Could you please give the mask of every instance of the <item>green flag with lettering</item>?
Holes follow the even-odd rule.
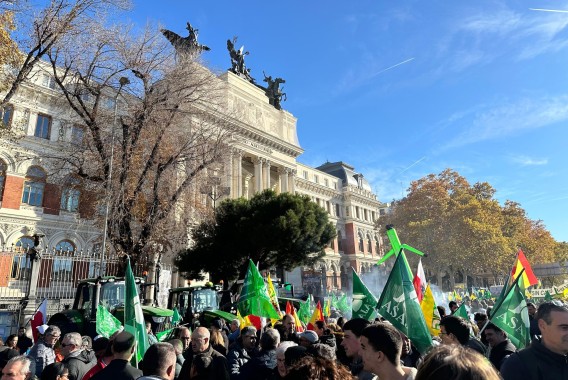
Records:
[[[350,308],[347,302],[347,296],[344,294],[339,300],[337,304],[338,309],[344,314],[348,312],[350,309]]]
[[[174,307],[173,312],[172,320],[171,323],[173,326],[177,326],[179,323],[181,319],[181,317],[180,315],[177,307]]]
[[[136,354],[133,358],[133,361],[137,364],[141,361],[146,351],[149,346],[144,317],[138,292],[138,290],[132,270],[129,257],[127,260],[125,280],[125,295],[124,318],[124,327],[126,331],[134,335],[136,342]]]
[[[353,280],[352,303],[352,318],[362,318],[368,320],[370,320],[375,312],[375,308],[377,304],[377,300],[361,280],[353,268]]]
[[[115,332],[121,329],[122,326],[119,320],[112,315],[103,305],[98,305],[96,315],[96,333],[104,337],[108,338]]]
[[[406,263],[404,252],[401,252],[397,257],[386,284],[377,305],[378,313],[402,332],[414,343],[420,353],[424,354],[432,345],[432,340],[424,317],[411,279],[409,275],[410,271]]]
[[[305,324],[307,324],[310,319],[311,315],[309,308],[310,301],[309,297],[306,301],[300,303],[300,307],[297,314],[300,321],[304,323]]]
[[[491,322],[507,333],[508,337],[515,346],[519,350],[530,345],[530,324],[526,299],[523,290],[516,281],[510,290],[506,295],[500,307],[491,313]]]
[[[268,293],[266,285],[255,264],[249,259],[249,266],[245,277],[243,287],[238,302],[237,308],[241,316],[245,316],[252,315],[260,317],[264,317],[274,319],[279,319],[280,317],[272,304]]]
[[[547,290],[545,294],[544,300],[547,301],[552,301],[553,299],[553,298],[548,290]]]

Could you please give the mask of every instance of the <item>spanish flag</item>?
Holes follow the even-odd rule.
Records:
[[[521,272],[524,268],[522,283],[525,289],[530,286],[538,284],[538,279],[534,274],[530,265],[526,257],[520,248],[514,265],[511,272],[511,282],[513,283]]]
[[[322,309],[320,301],[318,301],[318,302],[310,320],[307,327],[307,330],[315,330],[315,322],[319,320],[324,322],[324,318]]]

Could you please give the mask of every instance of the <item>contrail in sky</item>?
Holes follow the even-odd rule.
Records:
[[[403,173],[409,169],[425,159],[426,159],[426,156],[423,156],[423,157],[413,163],[409,166],[402,170],[399,174],[399,175]]]
[[[536,11],[548,12],[563,13],[568,13],[568,10],[561,10],[545,9],[529,8],[529,10]]]
[[[382,73],[392,69],[396,67],[414,60],[416,58],[412,57],[414,58],[411,58],[396,64],[380,71],[374,74],[373,77],[378,75]]]

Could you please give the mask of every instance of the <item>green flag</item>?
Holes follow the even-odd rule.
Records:
[[[172,336],[175,329],[176,328],[172,328],[158,333],[156,333],[156,337],[160,343],[161,342],[168,340],[168,338]]]
[[[141,361],[148,347],[148,338],[145,326],[145,322],[136,284],[130,263],[129,257],[127,260],[125,282],[125,297],[124,320],[124,326],[126,331],[134,335],[137,345],[137,351],[133,358],[136,364]]]
[[[238,302],[237,308],[241,316],[255,315],[253,316],[264,317],[274,319],[279,319],[279,316],[277,312],[274,308],[268,295],[267,289],[263,279],[260,274],[257,268],[250,259],[247,272]]]
[[[545,294],[544,300],[547,301],[552,301],[553,299],[553,298],[548,290],[547,290]]]
[[[452,315],[463,318],[467,321],[469,321],[469,316],[464,302],[459,307]]]
[[[338,309],[344,314],[351,310],[347,302],[347,296],[344,294],[339,300],[337,306],[338,304]]]
[[[510,290],[506,295],[500,307],[491,313],[491,321],[497,326],[507,333],[508,337],[518,350],[527,347],[530,343],[530,324],[526,300],[522,289],[516,281]]]
[[[370,320],[372,316],[375,312],[375,308],[377,304],[377,300],[364,284],[359,277],[352,267],[353,273],[353,280],[352,303],[352,318],[362,318],[368,320]]]
[[[174,307],[173,312],[172,320],[171,322],[173,326],[177,326],[179,323],[181,319],[181,317],[180,315],[177,307]]]
[[[378,313],[406,335],[414,344],[420,353],[424,354],[433,343],[420,306],[417,297],[412,281],[409,275],[410,272],[405,263],[405,256],[402,251],[398,256],[392,269],[386,284],[377,305]]]
[[[305,324],[307,324],[310,319],[311,315],[309,308],[310,299],[308,298],[307,300],[301,303],[300,302],[300,307],[297,314],[299,319]]]
[[[96,333],[102,336],[108,338],[115,332],[121,329],[122,326],[119,320],[114,317],[103,305],[98,305],[96,315]]]

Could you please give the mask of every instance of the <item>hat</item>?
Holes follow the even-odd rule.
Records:
[[[45,332],[49,327],[49,325],[44,324],[42,325],[36,327],[36,328],[41,335],[45,334]]]
[[[311,344],[316,343],[319,339],[318,335],[313,331],[311,330],[307,330],[300,334],[299,337],[308,340]]]
[[[211,324],[211,327],[214,327],[220,330],[223,328],[223,324],[221,320],[219,319],[214,319]]]

